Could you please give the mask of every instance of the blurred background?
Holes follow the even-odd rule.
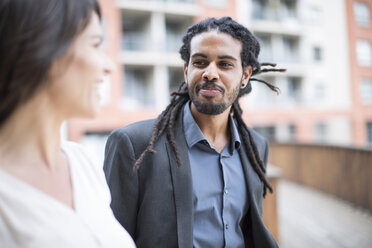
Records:
[[[105,38],[105,49],[116,65],[115,70],[102,86],[102,112],[95,120],[74,119],[67,122],[63,130],[65,138],[84,144],[98,163],[102,164],[106,139],[112,130],[142,119],[155,118],[170,101],[169,93],[177,89],[183,78],[183,63],[178,53],[183,33],[189,25],[209,17],[230,16],[250,29],[261,42],[260,62],[276,62],[280,68],[287,68],[287,73],[266,73],[264,79],[273,83],[281,89],[281,94],[277,95],[259,83],[253,82],[253,92],[241,100],[245,122],[270,140],[270,165],[269,176],[276,193],[264,199],[264,220],[282,247],[372,247],[372,64],[372,0],[101,0]]]

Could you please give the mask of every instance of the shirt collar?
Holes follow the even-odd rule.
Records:
[[[183,123],[186,140],[188,147],[190,148],[196,144],[201,141],[207,141],[207,140],[197,124],[194,119],[191,112],[190,105],[191,101],[188,101],[185,106],[183,112]],[[235,123],[230,113],[229,118],[229,122],[230,132],[232,136],[232,141],[234,141],[230,143],[230,145],[234,145],[234,147],[230,147],[232,152],[233,148],[238,149],[239,149],[241,143],[238,130]]]

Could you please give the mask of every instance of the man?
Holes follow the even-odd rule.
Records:
[[[245,125],[242,119],[238,98],[251,91],[250,81],[261,81],[277,92],[277,88],[263,81],[250,77],[262,72],[283,70],[271,68],[262,69],[261,66],[276,66],[272,64],[260,64],[257,60],[260,48],[257,40],[248,30],[228,17],[217,19],[211,18],[191,26],[184,37],[180,53],[185,63],[184,68],[185,81],[173,95],[171,102],[158,119],[139,122],[117,130],[110,135],[106,147],[104,168],[112,196],[112,208],[116,217],[132,236],[138,247],[179,247],[183,248],[198,247],[277,247],[277,244],[262,222],[262,199],[267,189],[272,190],[265,177],[268,149],[267,141]]]

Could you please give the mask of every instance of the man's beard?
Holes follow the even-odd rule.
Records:
[[[199,101],[196,96],[196,93],[200,91],[200,89],[209,86],[209,87],[218,88],[222,91],[222,95],[225,96],[226,91],[222,87],[218,86],[212,81],[205,81],[204,83],[195,86],[194,89],[188,89],[189,96],[192,102],[195,106],[198,112],[208,115],[218,115],[222,113],[227,109],[232,106],[232,105],[237,98],[240,90],[240,87],[241,83],[236,86],[230,93],[227,93],[227,101],[223,98],[222,102],[218,103],[211,103]],[[196,92],[192,90],[196,89]]]

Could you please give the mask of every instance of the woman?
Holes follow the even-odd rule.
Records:
[[[61,124],[65,119],[73,117],[93,117],[97,113],[98,107],[97,85],[103,81],[104,76],[110,73],[111,63],[101,50],[102,36],[100,23],[100,10],[95,0],[0,0],[0,188],[0,247],[33,247],[37,248],[64,247],[134,247],[134,243],[128,234],[115,219],[110,208],[110,196],[103,173],[90,159],[77,144],[61,141],[59,132]]]

